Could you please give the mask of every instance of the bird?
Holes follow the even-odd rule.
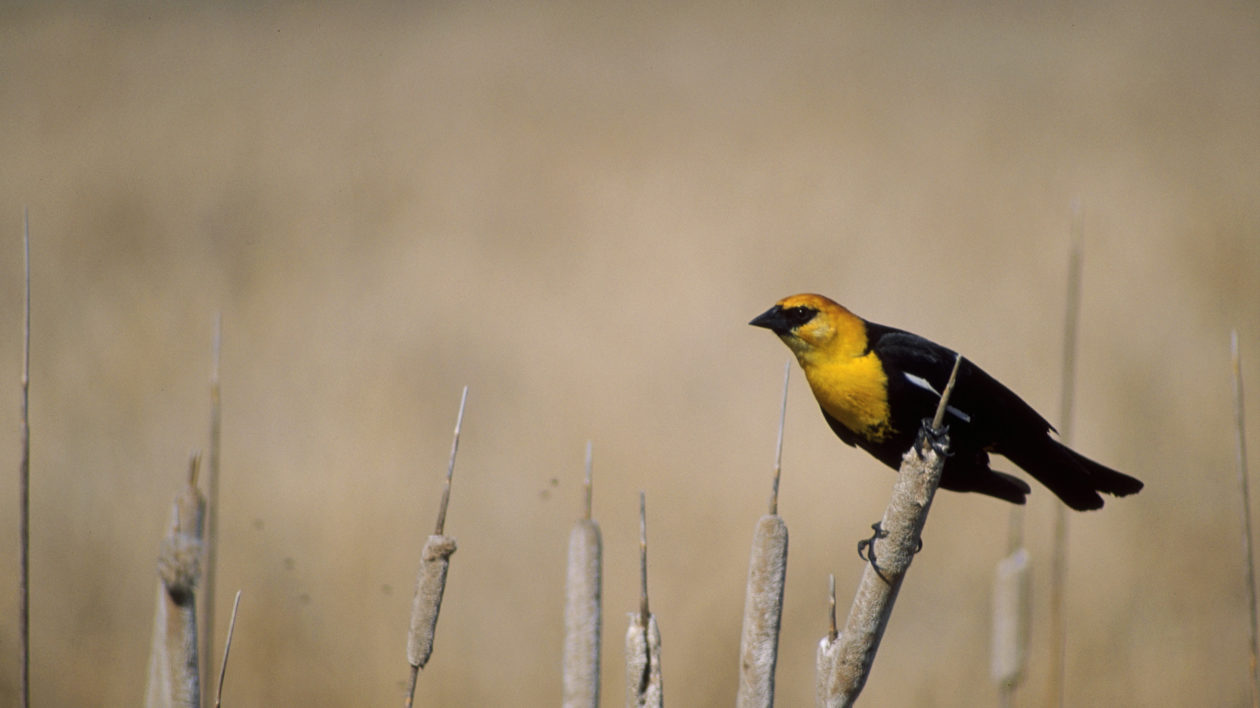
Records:
[[[785,297],[748,324],[772,330],[794,354],[831,430],[846,444],[860,448],[894,470],[899,468],[902,456],[913,446],[923,420],[933,417],[958,355],[953,351],[914,333],[867,321],[824,295],[805,293]],[[1081,455],[1058,440],[1053,426],[1014,392],[964,357],[960,361],[955,388],[947,403],[945,419],[949,431],[950,453],[943,466],[940,487],[953,491],[978,493],[1022,505],[1032,488],[1019,477],[990,468],[990,456],[998,453],[1033,477],[1074,510],[1101,509],[1104,495],[1125,496],[1142,490],[1143,482]]]

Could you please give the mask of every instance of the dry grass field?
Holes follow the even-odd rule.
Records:
[[[417,706],[555,705],[559,700],[564,551],[580,509],[584,444],[594,443],[595,509],[605,540],[604,705],[621,702],[624,614],[637,609],[637,491],[647,491],[652,605],[662,626],[666,700],[676,707],[732,704],[749,539],[769,493],[785,347],[746,321],[790,292],[822,291],[867,317],[954,345],[1057,421],[1071,203],[1082,201],[1085,253],[1074,444],[1081,451],[1146,481],[1143,493],[1071,519],[1067,705],[1245,705],[1249,656],[1228,358],[1228,329],[1239,327],[1252,414],[1250,448],[1260,452],[1260,16],[1255,3],[699,4],[693,3],[276,3],[9,3],[0,8],[0,439],[0,705],[16,702],[16,530],[23,206],[29,207],[33,257],[32,683],[35,705],[136,705],[143,696],[159,542],[190,451],[206,447],[212,324],[222,312],[223,459],[217,648],[234,590],[244,591],[225,697],[227,705],[400,705],[407,671],[404,639],[419,548],[432,526],[462,384],[471,389],[446,531],[458,539],[434,654],[417,691]],[[939,496],[868,685],[864,705],[991,706],[987,643],[992,570],[1005,551],[1009,508],[992,499],[946,492]],[[788,409],[780,511],[792,532],[778,681],[781,706],[810,705],[829,571],[846,606],[862,568],[853,546],[882,512],[894,475],[833,437],[795,370]],[[1033,563],[1033,647],[1020,705],[1040,705],[1048,683],[1048,563],[1055,498],[1038,486],[1026,511]]]

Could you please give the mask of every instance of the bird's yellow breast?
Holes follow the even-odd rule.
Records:
[[[877,442],[885,439],[893,433],[890,422],[890,412],[887,396],[887,376],[877,356],[871,352],[859,357],[829,357],[822,360],[801,361],[804,372],[814,394],[823,409],[846,427],[863,437]]]

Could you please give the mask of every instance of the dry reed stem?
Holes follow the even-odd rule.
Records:
[[[740,660],[740,677],[736,703],[739,708],[768,707],[773,705],[775,675],[788,551],[788,530],[784,521],[777,514],[777,498],[781,473],[782,448],[790,368],[790,359],[785,367],[783,393],[769,514],[761,517],[756,526],[750,557],[741,637]]]
[[[19,655],[19,705],[23,708],[29,708],[30,702],[29,667],[29,548],[30,542],[29,521],[30,435],[29,420],[30,320],[30,239],[28,210],[24,207],[24,227],[23,231],[24,263],[23,359],[20,381],[20,424],[19,502],[19,590],[18,613]]]
[[[1242,503],[1243,539],[1242,547],[1249,607],[1250,655],[1250,695],[1252,708],[1260,708],[1260,679],[1257,675],[1257,659],[1260,654],[1260,634],[1258,630],[1256,586],[1254,560],[1251,544],[1252,531],[1248,476],[1246,458],[1245,435],[1244,395],[1237,330],[1231,330],[1231,359],[1236,436],[1235,461],[1239,480]]]
[[[174,500],[170,531],[163,542],[158,561],[159,583],[145,704],[149,708],[165,708],[177,706],[196,708],[201,700],[196,613],[196,587],[200,577],[202,553],[202,534],[206,502],[196,485],[200,456],[195,454],[191,460],[187,487]]]
[[[225,682],[226,670],[238,612],[241,595],[241,591],[237,589],[234,600],[232,611],[225,641],[223,657],[221,662],[215,697],[215,708],[220,708],[221,704],[223,689]]]
[[[650,613],[647,587],[647,559],[645,494],[640,491],[640,554],[641,592],[639,612],[630,614],[630,624],[626,636],[626,708],[660,708],[663,704],[663,693],[661,663],[661,641],[656,618]]]
[[[576,523],[569,537],[565,608],[565,636],[563,652],[563,706],[567,708],[598,707],[600,682],[600,650],[602,615],[601,593],[602,587],[602,540],[599,525],[591,517],[592,495],[591,446],[588,441],[586,452],[586,477],[584,487],[584,517]]]
[[[1061,708],[1065,704],[1067,623],[1065,604],[1067,587],[1068,511],[1066,505],[1056,504],[1051,559],[1050,621],[1050,682],[1046,705]],[[1077,339],[1080,306],[1083,259],[1083,210],[1078,199],[1073,205],[1072,244],[1069,260],[1065,321],[1059,434],[1063,443],[1071,445],[1072,437]]]
[[[411,707],[420,669],[426,665],[432,653],[435,631],[444,591],[450,557],[456,550],[455,538],[444,535],[444,525],[450,497],[451,484],[468,391],[466,385],[462,393],[445,480],[434,533],[428,537],[423,547],[420,567],[418,571],[407,643],[407,656],[410,667],[409,683],[404,703],[405,707]]]
[[[864,687],[902,582],[914,555],[939,481],[948,447],[948,436],[941,426],[945,409],[955,384],[961,357],[957,356],[948,384],[942,394],[930,431],[922,430],[914,447],[905,453],[889,504],[880,523],[882,534],[873,539],[870,548],[871,559],[875,558],[878,544],[878,569],[873,559],[866,566],[847,620],[834,648],[838,655],[826,666],[831,670],[817,676],[816,696],[819,706],[851,706]]]
[[[215,599],[217,556],[217,539],[219,496],[219,468],[221,432],[220,381],[219,377],[222,327],[222,316],[220,312],[216,318],[212,342],[212,360],[210,380],[210,426],[207,457],[207,502],[202,593],[202,608],[203,616],[200,654],[204,659],[203,686],[208,689],[209,679],[213,674],[213,642],[215,622]]]

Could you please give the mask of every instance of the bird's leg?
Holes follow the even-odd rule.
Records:
[[[874,544],[877,539],[886,538],[888,534],[882,527],[880,522],[876,522],[871,525],[873,533],[870,538],[859,540],[857,544],[857,549],[859,557],[863,560],[874,564],[875,560]]]
[[[868,562],[879,577],[887,582],[887,578],[884,577],[876,561],[875,546],[876,540],[888,537],[888,532],[883,529],[879,521],[870,525],[873,532],[871,538],[859,540],[857,546],[858,554],[861,559]]]
[[[924,418],[914,447],[921,460],[925,449],[925,443],[943,457],[948,457],[952,455],[949,449],[949,425],[943,425],[939,430],[933,427],[933,420],[929,418]]]
[[[878,576],[888,582],[887,578],[883,574],[876,561],[875,542],[879,539],[887,538],[888,532],[883,529],[880,521],[871,525],[873,533],[870,538],[858,540],[857,549],[859,557],[870,564]],[[916,541],[916,546],[911,554],[918,554],[923,549],[923,541],[921,535]]]

